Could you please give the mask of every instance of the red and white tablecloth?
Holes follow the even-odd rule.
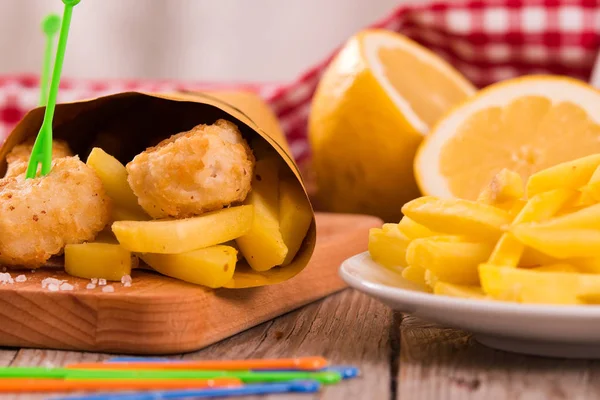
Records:
[[[482,87],[499,80],[527,74],[546,73],[567,75],[588,81],[600,44],[600,0],[469,0],[465,1],[451,1],[399,7],[387,17],[371,26],[400,32],[423,44],[448,60],[478,86]],[[279,85],[231,85],[215,83],[210,84],[167,81],[103,81],[63,79],[58,101],[67,102],[130,90],[167,92],[177,90],[203,90],[219,88],[254,90],[269,103],[279,118],[290,143],[294,155],[299,162],[305,160],[310,153],[306,138],[306,128],[311,98],[323,70],[335,52],[331,56],[309,70],[293,82]],[[37,76],[0,76],[0,139],[6,136],[27,110],[36,107],[39,93]]]

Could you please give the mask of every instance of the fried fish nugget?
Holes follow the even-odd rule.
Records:
[[[26,172],[34,141],[30,140],[18,145],[13,148],[6,157],[7,164],[7,170],[5,176],[6,177],[16,176]],[[64,140],[55,139],[52,144],[52,160],[72,156],[73,154],[68,144]]]
[[[189,131],[177,134],[167,139],[139,154],[126,166],[128,173],[128,181],[143,209],[153,218],[162,218],[167,217],[184,218],[219,209],[244,200],[251,189],[252,172],[255,160],[252,151],[235,124],[221,119],[210,125],[198,125]]]
[[[54,160],[51,172],[46,176],[30,179],[20,179],[12,177],[0,179],[0,264],[8,266],[40,267],[52,256],[62,252],[66,244],[80,243],[91,240],[106,226],[110,217],[110,200],[104,191],[102,183],[93,170],[83,163],[75,156]]]

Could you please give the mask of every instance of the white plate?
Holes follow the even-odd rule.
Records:
[[[600,306],[525,305],[516,303],[482,300],[472,300],[434,295],[423,291],[397,273],[383,267],[372,260],[367,252],[357,255],[345,261],[340,268],[340,275],[348,284],[356,289],[376,298],[396,310],[436,323],[472,332],[477,341],[487,346],[502,350],[533,355],[573,358],[600,358]]]

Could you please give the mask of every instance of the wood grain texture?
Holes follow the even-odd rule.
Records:
[[[199,349],[333,293],[346,286],[338,276],[338,267],[343,260],[352,255],[366,250],[368,229],[381,223],[378,219],[366,216],[320,214],[317,218],[318,239],[314,255],[305,270],[292,280],[273,286],[240,290],[210,290],[138,269],[133,275],[133,285],[128,288],[114,283],[115,293],[104,293],[98,288],[88,291],[84,286],[90,281],[73,278],[58,271],[40,271],[27,274],[27,282],[0,286],[0,345],[9,346],[124,353],[151,354],[180,353]],[[51,292],[41,287],[41,280],[49,276],[66,279],[76,287],[74,291]]]
[[[595,399],[600,398],[600,364],[596,361],[556,359],[519,355],[490,349],[477,343],[468,333],[427,323],[412,317],[405,317],[399,329],[401,333],[401,350],[398,383],[397,399],[406,399],[497,400],[548,400]]]

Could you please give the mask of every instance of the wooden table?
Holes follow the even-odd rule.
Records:
[[[467,333],[437,326],[398,313],[354,290],[348,289],[254,328],[198,352],[176,357],[186,359],[251,358],[317,355],[322,355],[339,364],[351,364],[359,366],[363,372],[360,378],[329,387],[316,396],[298,395],[265,397],[269,399],[333,399],[337,400],[366,399],[432,399],[539,400],[600,398],[600,363],[592,361],[574,361],[523,356],[492,350],[477,344]],[[23,349],[5,349],[0,351],[0,364],[16,366],[50,365],[57,366],[79,361],[100,361],[110,356],[103,354]],[[1,398],[27,399],[48,398],[43,396],[1,396]]]

